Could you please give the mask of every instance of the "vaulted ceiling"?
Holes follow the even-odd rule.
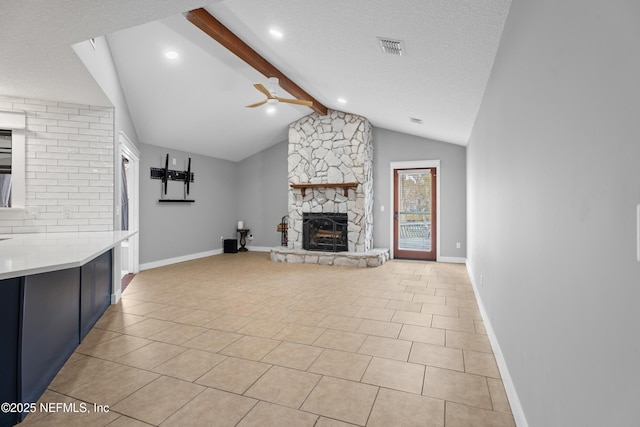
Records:
[[[70,0],[55,2],[37,0],[1,2],[0,47],[4,52],[0,67],[0,95],[102,105],[110,104],[69,46],[92,37],[106,35],[138,137],[141,142],[238,161],[286,138],[288,124],[311,112],[310,108],[279,103],[275,114],[268,114],[265,107],[250,109],[244,107],[265,97],[251,85],[256,82],[268,83],[266,78],[225,49],[182,16],[184,12],[202,6],[283,73],[327,107],[363,115],[375,126],[461,145],[466,145],[484,94],[511,0],[351,0],[347,2],[334,0],[231,0],[208,2],[184,0],[114,0],[107,2],[92,0]],[[378,37],[403,41],[403,56],[382,53]],[[171,50],[179,55],[173,61],[164,55]],[[282,38],[272,37],[271,29],[280,31]],[[281,89],[279,96],[290,96]]]

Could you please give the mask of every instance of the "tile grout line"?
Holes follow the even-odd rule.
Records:
[[[398,311],[395,309],[387,309],[393,312],[391,319],[386,319],[382,320],[378,319],[373,319],[365,317],[356,317],[352,315],[346,316],[347,317],[361,320],[356,330],[348,330],[328,328],[323,328],[316,326],[323,321],[321,320],[312,327],[322,329],[326,332],[327,330],[331,330],[339,332],[355,333],[365,336],[365,338],[356,350],[347,351],[340,349],[334,349],[337,351],[346,352],[352,354],[365,354],[359,353],[362,349],[366,341],[370,337],[374,337],[382,339],[388,339],[396,341],[407,341],[411,342],[407,355],[403,360],[399,360],[403,363],[408,363],[412,352],[417,341],[404,339],[400,339],[402,332],[407,326],[408,324],[401,322],[393,322],[393,318]],[[119,336],[127,335],[127,336],[139,338],[150,341],[141,347],[126,353],[118,357],[123,357],[140,349],[147,347],[153,343],[159,343],[181,347],[185,350],[184,351],[171,357],[165,361],[155,366],[148,369],[144,369],[107,359],[101,359],[98,357],[81,353],[78,353],[84,356],[107,361],[119,364],[123,366],[139,369],[158,375],[153,369],[178,357],[185,352],[191,350],[206,351],[204,352],[221,355],[220,351],[222,351],[231,346],[244,336],[245,337],[252,337],[265,338],[258,335],[241,334],[241,337],[226,345],[222,348],[214,352],[207,350],[198,350],[197,348],[187,347],[183,344],[175,344],[173,343],[149,338],[155,335],[162,333],[162,331],[158,331],[146,337],[143,337],[127,334],[126,330],[128,326],[132,326],[142,321],[136,322],[131,325],[124,326],[117,331],[105,329],[102,330],[115,333]],[[286,369],[290,369],[302,372],[309,372],[309,370],[326,351],[332,350],[332,347],[322,347],[315,344],[323,334],[319,334],[310,344],[308,342],[300,343],[286,339],[275,339],[279,343],[256,362],[261,363],[267,357],[277,348],[284,343],[295,343],[315,348],[321,349],[321,352],[317,354],[309,364],[306,369],[294,368],[280,364],[270,364],[269,368],[258,377],[252,384],[247,387],[243,393],[238,396],[247,397],[243,394],[252,387],[269,372],[272,371],[273,366],[277,366]],[[396,323],[401,326],[395,335],[391,337],[383,335],[377,335],[373,333],[358,332],[365,321],[382,322],[390,324]],[[369,368],[370,367],[374,357],[390,360],[398,360],[387,356],[374,355],[367,355],[369,359],[366,366],[355,383],[364,384],[369,384],[367,383],[362,383],[362,379]],[[174,324],[163,330],[169,329],[177,325],[182,325],[184,324],[173,320],[159,319],[149,316],[150,314],[170,307],[164,306],[166,307],[158,308],[142,315],[141,317],[146,317],[141,321],[152,319],[169,322]],[[448,333],[449,329],[443,328],[434,328],[433,325],[434,316],[429,313],[429,325],[423,327],[445,331],[444,332],[444,345],[437,345],[441,347],[448,348],[449,338]],[[302,407],[309,397],[313,392],[324,377],[330,377],[348,381],[353,381],[339,377],[333,377],[332,375],[320,374],[319,378],[307,395],[298,409]],[[282,327],[279,331],[268,338],[272,340],[290,326],[308,326],[310,325],[300,324],[293,320],[284,322],[287,326]],[[368,422],[376,402],[380,393],[380,389],[384,387],[372,384],[377,387],[376,395],[370,408],[367,420]],[[227,360],[227,356],[223,355],[226,358],[219,362],[204,373],[192,381],[191,383],[197,384],[197,381],[212,370],[216,368],[222,361]],[[425,373],[422,379],[421,391],[418,395],[424,396],[423,394],[426,383],[427,367],[430,365],[423,365],[425,368]],[[274,309],[274,311],[287,309],[292,310],[290,307],[297,302],[293,302],[285,305],[286,306],[266,306]],[[222,332],[230,332],[200,325],[198,326],[194,325],[188,324],[186,325]],[[362,291],[368,289],[374,289],[371,287],[360,287],[361,291],[355,292],[355,295],[362,295]],[[474,321],[474,335],[483,335],[478,332],[477,323]],[[467,369],[463,350],[461,350],[463,359],[464,372],[466,373]],[[169,378],[175,378],[169,375],[161,374],[150,383],[152,383],[163,376]],[[206,388],[216,389],[215,387],[211,387],[201,384],[198,385],[206,387],[200,391],[199,396]],[[485,385],[488,389],[488,380],[486,376],[483,376]],[[202,332],[190,339],[196,338],[208,331],[202,331]],[[194,308],[186,305],[176,305],[180,307],[186,307],[194,310]],[[404,301],[400,300],[387,299],[387,305],[392,301]],[[380,284],[376,285],[378,289],[383,289],[382,281]],[[353,302],[347,305],[362,307],[367,307],[365,306],[359,306]],[[491,406],[493,409],[493,397],[490,393]],[[264,318],[255,318],[251,316],[255,321],[264,320]],[[243,417],[244,417],[255,408],[255,404]],[[318,423],[322,415],[317,416],[315,423]],[[458,316],[453,317],[455,318],[462,319],[458,308]],[[231,300],[215,299],[211,299],[217,301],[229,301]],[[413,293],[411,300],[415,299],[417,294]],[[321,311],[308,310],[312,313],[315,312],[321,313]],[[252,359],[245,359],[242,357],[238,357],[240,359],[256,361]],[[445,306],[449,297],[445,296]],[[107,342],[118,337],[114,337],[103,342]],[[238,395],[235,393],[229,392],[225,390],[217,389],[219,390]],[[166,291],[167,287],[163,287],[162,292]],[[155,301],[149,301],[150,303],[159,304]],[[240,328],[234,332],[230,333],[239,333]],[[323,304],[323,307],[317,310],[324,310],[325,306]],[[148,296],[149,299],[154,299],[154,296]],[[407,289],[407,284],[404,288],[405,294]],[[421,313],[424,303],[421,303]],[[214,312],[213,310],[208,310],[203,308],[203,310]],[[176,378],[181,381],[186,381],[180,378]],[[286,292],[286,287],[281,288]],[[257,399],[258,403],[259,402],[264,400]],[[447,405],[445,400],[445,412]],[[295,294],[296,297],[302,294]],[[379,296],[378,299],[384,299]],[[324,313],[326,318],[328,314]],[[123,314],[127,314],[126,312],[122,312]],[[288,314],[285,318],[292,314]],[[446,411],[445,413],[445,421],[446,419]],[[222,313],[229,313],[223,311]],[[469,406],[464,404],[460,405]],[[277,405],[279,404],[271,403]]]

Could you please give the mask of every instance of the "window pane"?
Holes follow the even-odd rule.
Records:
[[[4,130],[0,129],[0,207],[11,207],[11,193],[12,149],[12,135],[11,130]]]
[[[399,245],[398,249],[427,251],[431,251],[431,175],[429,170],[418,170],[414,171],[399,171],[398,180],[399,198],[398,202],[399,206],[398,218],[399,222]]]

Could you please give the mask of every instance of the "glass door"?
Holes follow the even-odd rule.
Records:
[[[422,169],[394,169],[394,258],[426,260],[436,260],[436,168],[426,168]]]

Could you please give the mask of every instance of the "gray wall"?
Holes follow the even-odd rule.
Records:
[[[196,176],[191,186],[189,198],[194,199],[195,203],[158,203],[161,193],[161,181],[150,179],[150,167],[164,167],[164,156],[169,152],[170,158],[169,169],[184,170],[188,157],[187,153],[146,144],[140,144],[141,152],[140,177],[140,264],[214,250],[223,248],[219,237],[236,238],[237,217],[236,196],[238,191],[237,176],[237,163],[198,155],[192,155],[192,170]],[[169,181],[167,198],[183,198],[183,184],[176,181]],[[170,161],[176,157],[177,165],[173,166]]]
[[[466,254],[466,151],[465,147],[427,139],[376,127],[373,135],[374,143],[374,247],[382,247],[389,248],[391,244],[389,211],[393,208],[389,204],[391,195],[390,180],[390,162],[425,160],[440,160],[440,252],[439,256],[448,257],[464,258]],[[461,249],[456,249],[456,242],[461,242]],[[380,209],[381,205],[386,209],[383,213]]]
[[[284,141],[266,149],[238,163],[197,155],[191,156],[195,179],[191,195],[197,202],[190,204],[159,204],[161,181],[149,179],[149,168],[164,166],[164,155],[168,152],[179,163],[171,169],[183,170],[187,153],[141,143],[140,260],[142,264],[221,248],[220,237],[234,238],[237,221],[242,220],[255,238],[246,245],[258,249],[274,247],[280,245],[280,235],[275,228],[287,211],[288,184],[287,169],[288,142]],[[441,256],[464,258],[466,251],[466,176],[464,147],[426,139],[376,127],[374,134],[374,247],[390,247],[389,203],[390,197],[389,162],[415,160],[441,160],[441,211],[440,224]],[[183,185],[170,181],[168,198],[182,198]],[[461,249],[456,249],[455,242],[461,242]],[[385,212],[380,212],[380,205],[385,205]]]
[[[254,237],[253,241],[247,242],[249,248],[253,246],[258,247],[269,248],[280,245],[280,234],[275,230],[283,215],[287,214],[288,183],[287,160],[288,142],[284,141],[269,148],[238,163],[237,181],[238,185],[237,204],[238,220],[244,221],[245,227],[250,229]]]
[[[625,1],[557,0],[513,1],[488,88],[468,146],[468,231],[470,268],[524,411],[529,426],[638,426],[640,331],[640,264],[636,259],[636,204],[640,203],[640,48],[640,2]]]
[[[465,258],[466,252],[466,151],[464,147],[418,137],[380,128],[374,128],[374,247],[390,247],[389,203],[390,197],[389,178],[389,163],[397,161],[424,160],[441,160],[441,256]],[[238,170],[238,220],[243,220],[254,236],[254,240],[248,246],[271,247],[279,245],[281,236],[275,230],[282,216],[287,213],[287,155],[288,145],[286,141],[269,148],[239,163]],[[461,242],[461,249],[456,249],[455,242]],[[380,205],[385,205],[385,212],[380,211]]]

